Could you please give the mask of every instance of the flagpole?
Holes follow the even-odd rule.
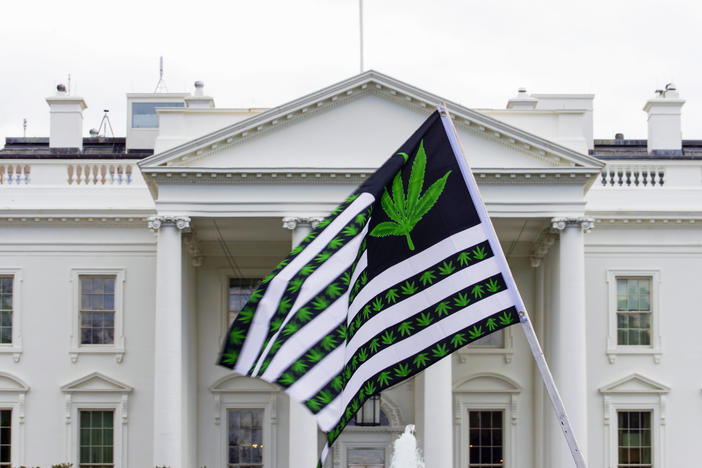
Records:
[[[521,325],[552,404],[577,468],[586,468],[585,459],[577,444],[569,419],[552,375],[546,361],[525,306],[512,277],[504,278],[512,294],[514,302],[518,309]],[[457,157],[457,161],[465,179],[470,194],[474,201],[480,220],[486,228],[490,243],[496,253],[495,258],[504,263],[501,267],[502,271],[509,271],[508,266],[495,232],[477,188],[477,184],[468,165],[453,122],[444,103],[442,103],[438,108],[453,150]]]

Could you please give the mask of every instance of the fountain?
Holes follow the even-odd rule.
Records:
[[[407,425],[404,432],[394,441],[392,458],[390,468],[426,468],[420,452],[417,446],[417,442],[414,433],[415,425]]]

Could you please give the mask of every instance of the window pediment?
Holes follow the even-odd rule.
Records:
[[[218,380],[210,387],[210,391],[214,393],[235,392],[269,392],[278,391],[279,388],[260,379],[237,375],[228,375]]]
[[[614,382],[599,389],[600,393],[605,394],[620,394],[624,393],[631,394],[662,394],[667,393],[671,390],[669,387],[636,373]]]
[[[101,392],[124,393],[128,393],[132,391],[132,387],[118,381],[98,372],[94,372],[61,387],[61,390],[66,393],[81,392]]]
[[[480,373],[472,376],[454,385],[454,392],[477,393],[518,393],[522,391],[522,387],[510,378],[498,374],[490,373]]]
[[[30,389],[28,385],[20,379],[16,377],[11,374],[4,372],[0,372],[0,392],[26,392]]]

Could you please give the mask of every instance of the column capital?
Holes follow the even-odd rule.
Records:
[[[191,218],[187,216],[179,216],[160,215],[147,218],[148,228],[157,233],[163,225],[174,225],[179,231],[189,231]]]
[[[287,229],[292,230],[296,229],[299,225],[310,225],[313,229],[325,218],[321,217],[296,217],[292,216],[290,217],[283,217],[282,222],[283,228]]]
[[[569,227],[576,227],[587,233],[594,228],[594,219],[590,217],[555,217],[551,219],[552,231],[557,232],[563,231]]]

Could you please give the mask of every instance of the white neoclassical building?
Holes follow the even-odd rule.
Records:
[[[504,109],[471,109],[371,70],[272,109],[221,109],[198,83],[194,94],[128,94],[127,138],[83,137],[84,99],[61,92],[46,99],[52,118],[49,138],[8,138],[0,155],[0,467],[74,463],[74,467],[269,468],[313,468],[322,441],[308,413],[274,386],[234,374],[214,364],[228,326],[254,285],[312,228],[385,160],[443,100],[448,105],[493,222],[529,310],[590,467],[696,467],[694,447],[702,438],[702,346],[698,330],[702,328],[702,140],[682,140],[680,122],[683,102],[673,84],[642,103],[648,119],[648,140],[593,139],[593,94],[517,94]],[[390,466],[391,442],[408,424],[414,424],[429,468],[559,468],[573,465],[520,328],[512,327],[465,348],[423,374],[388,391],[364,407],[334,447],[326,465],[336,468],[377,468]]]

